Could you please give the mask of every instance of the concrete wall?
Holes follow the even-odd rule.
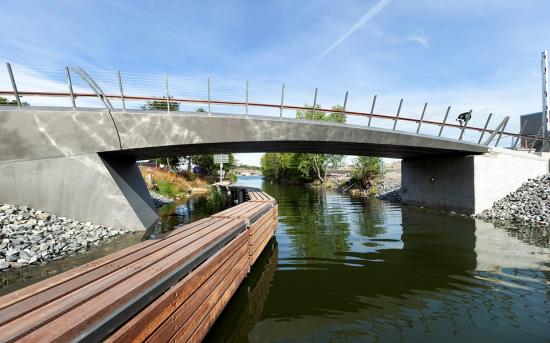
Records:
[[[148,193],[144,194],[145,185],[134,160],[120,159],[115,163],[107,157],[102,159],[97,153],[83,155],[6,163],[0,163],[0,203],[7,203],[17,205],[25,205],[57,215],[131,231],[143,231],[150,227],[159,219]]]
[[[532,154],[501,149],[493,149],[490,153],[483,155],[460,157],[421,159],[402,160],[402,169],[403,203],[453,210],[464,213],[479,213],[485,209],[490,208],[493,203],[516,189],[524,182],[531,178],[545,174],[549,172],[549,157],[543,157]]]

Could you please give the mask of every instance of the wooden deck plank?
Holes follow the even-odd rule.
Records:
[[[263,230],[258,232],[259,233],[252,238],[254,239],[250,241],[250,251],[253,255],[255,253],[265,239],[266,236],[272,236],[273,234],[273,228],[274,222],[270,220],[269,225],[265,226]]]
[[[249,271],[250,265],[255,262],[271,239],[277,226],[278,218],[278,207],[273,197],[257,188],[245,189],[244,196],[248,201],[191,224],[181,226],[158,239],[143,242],[0,298],[0,341],[18,339],[23,342],[36,342],[99,339],[114,332],[106,341],[111,342],[184,340],[197,341],[203,338]],[[249,228],[243,232],[245,221]]]
[[[156,252],[127,266],[72,293],[65,297],[56,300],[36,310],[1,328],[0,335],[6,335],[10,337],[19,337],[32,331],[24,340],[31,342],[35,341],[53,339],[62,333],[67,338],[79,331],[86,320],[97,319],[101,318],[107,311],[136,293],[138,286],[150,285],[175,265],[184,263],[196,255],[198,251],[233,228],[227,225],[220,230],[216,228],[207,232],[197,232],[164,249]],[[68,327],[67,331],[59,333],[58,327]],[[85,309],[95,309],[89,312]],[[240,224],[235,221],[235,226]]]
[[[250,236],[254,236],[257,230],[260,229],[263,224],[268,221],[273,219],[273,215],[272,211],[266,213],[261,217],[250,225],[249,230],[249,232]]]
[[[181,240],[205,229],[213,230],[227,224],[228,220],[212,220],[203,222],[199,225],[195,225],[156,244],[146,246],[142,249],[136,250],[106,265],[91,269],[87,273],[80,274],[78,278],[73,278],[32,295],[11,306],[0,310],[0,326],[19,317],[24,314],[41,307],[63,296],[97,280],[107,275],[115,273],[118,270],[132,263],[136,260],[148,256]]]
[[[69,280],[73,279],[94,269],[101,267],[135,252],[155,244],[163,243],[161,239],[157,240],[152,240],[144,241],[132,246],[109,255],[70,270],[21,289],[0,297],[0,309],[3,309],[21,301],[47,289],[53,287]],[[212,220],[212,218],[205,218],[192,224],[194,226],[202,225],[206,221]],[[173,230],[167,237],[183,234],[183,230]],[[1,314],[0,318],[4,318]]]
[[[273,234],[270,235],[266,235],[265,239],[262,243],[261,242],[259,247],[251,257],[251,265],[253,265],[261,254],[265,248],[265,247],[273,237]],[[273,227],[273,233],[275,230],[275,228],[277,224],[275,223]]]
[[[215,320],[223,310],[225,306],[238,288],[248,273],[248,262],[246,262],[231,283],[223,288],[216,289],[215,294],[206,301],[201,304],[201,306],[193,316],[191,324],[182,326],[171,340],[176,341],[187,341],[189,338],[201,340],[204,336]]]
[[[216,284],[219,283],[219,279],[225,275],[240,260],[247,250],[248,240],[247,233],[243,232],[231,242],[222,250],[203,263],[189,275],[183,279],[133,318],[106,340],[106,342],[142,342],[176,311],[183,304],[192,296],[197,295],[197,289],[202,288],[205,283],[210,280]]]
[[[217,299],[222,292],[233,282],[241,270],[248,270],[248,259],[246,255],[247,250],[245,244],[240,252],[240,257],[237,263],[230,266],[226,274],[222,275],[219,280],[209,280],[207,287],[202,288],[198,294],[189,299],[174,312],[172,316],[161,325],[146,341],[149,342],[160,342],[170,340],[178,330],[188,331],[198,324],[197,317],[204,309],[204,304],[212,302],[213,298]]]

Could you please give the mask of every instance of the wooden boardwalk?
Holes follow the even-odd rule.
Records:
[[[275,232],[278,215],[278,208],[273,198],[257,189],[247,189],[245,195],[248,201],[191,224],[180,226],[159,239],[148,240],[12,293],[0,298],[0,341],[42,342],[61,341],[155,342],[178,341],[198,342],[203,338],[250,270],[250,266],[255,262]]]

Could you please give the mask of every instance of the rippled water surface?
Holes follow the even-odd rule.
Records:
[[[280,221],[276,235],[207,337],[209,342],[294,342],[433,341],[457,342],[472,341],[547,342],[550,338],[550,250],[544,246],[535,246],[512,236],[509,232],[474,219],[440,214],[425,210],[390,204],[371,199],[355,199],[333,192],[274,185],[257,178],[241,178],[239,182],[259,187],[275,197],[279,203]]]

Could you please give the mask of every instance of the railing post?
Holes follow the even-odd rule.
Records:
[[[67,67],[65,67],[66,73],[66,77],[67,79],[70,96],[73,109],[76,108],[76,104],[74,94],[72,83],[72,81],[69,68]]]
[[[348,98],[348,91],[346,91],[344,100],[343,109],[343,114],[346,115],[346,109]]]
[[[18,107],[21,107],[21,103],[19,94],[17,88],[16,84],[12,70],[10,63],[6,63],[7,70],[9,75],[14,94]]]
[[[394,131],[396,128],[397,122],[400,115],[401,110],[403,102],[403,99],[401,99],[399,103],[399,105],[396,116],[394,120],[393,129]]]
[[[459,135],[459,140],[462,140],[463,138],[464,133],[467,125],[470,119],[471,119],[472,109],[469,112],[469,118],[471,118],[466,121],[465,122],[461,130],[460,137]]]
[[[165,73],[165,88],[166,96],[167,112],[171,113],[170,112],[170,101],[169,90],[168,75],[169,74]]]
[[[283,115],[284,103],[285,86],[285,85],[286,84],[282,84],[281,99],[280,113],[280,117],[281,119]]]
[[[208,80],[208,114],[211,115],[211,82],[209,77]]]
[[[417,135],[419,133],[421,125],[422,125],[423,119],[426,112],[427,107],[428,103],[426,102],[424,105],[420,120],[416,131]]]
[[[448,106],[443,122],[442,122],[438,136],[439,137],[441,137],[443,130],[443,129],[445,125],[449,114],[451,109],[451,106]]]
[[[490,113],[487,119],[482,132],[479,138],[478,143],[479,144],[481,144],[482,140],[487,128],[493,114],[494,113]]]
[[[245,96],[246,100],[245,111],[245,116],[248,116],[248,111],[249,95],[249,82],[247,79],[246,84],[246,92]]]
[[[123,111],[126,111],[124,94],[123,89],[121,73],[122,72],[118,71],[117,72],[119,87],[120,94],[122,106]]]
[[[317,102],[318,88],[315,88],[314,98],[313,107],[313,119],[315,119],[315,115],[316,111]]]
[[[500,135],[501,137],[503,131],[503,127],[506,127],[506,125],[509,119],[509,116],[506,116],[495,129],[491,135],[488,139],[484,144],[485,146],[489,146],[489,145],[492,141],[496,135],[500,133],[499,139],[500,141]],[[497,143],[498,145],[498,140]]]
[[[503,132],[504,132],[510,117],[508,115],[505,119],[504,124],[501,131],[500,132],[499,136],[495,145],[495,147],[498,147],[498,145],[502,136]]]
[[[373,100],[369,117],[368,124],[369,128],[371,126],[371,122],[375,107],[377,98],[377,95],[374,95]]]
[[[544,124],[543,124],[537,133],[537,134],[533,140],[533,142],[530,146],[528,153],[532,153],[531,152],[535,145],[537,141],[539,136],[543,134],[543,132]],[[544,145],[544,141],[543,139],[543,143]]]
[[[512,150],[516,150],[517,145],[519,141],[520,140],[524,130],[527,123],[527,120],[525,120],[522,126],[516,139],[511,148]]]

